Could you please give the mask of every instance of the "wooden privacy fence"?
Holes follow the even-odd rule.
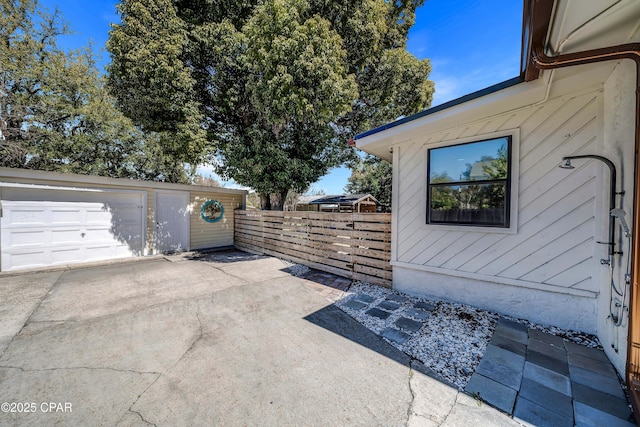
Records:
[[[234,237],[236,247],[251,253],[271,255],[285,259],[320,270],[356,280],[360,280],[391,288],[392,273],[390,264],[391,234],[391,214],[361,213],[287,212],[235,210]]]

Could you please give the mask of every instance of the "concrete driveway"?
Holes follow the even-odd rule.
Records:
[[[180,256],[45,272],[0,275],[0,425],[113,425],[126,426],[163,425],[368,425],[515,425],[513,419],[421,373],[422,367],[338,310],[303,279],[291,276],[281,260],[228,251],[193,260]]]

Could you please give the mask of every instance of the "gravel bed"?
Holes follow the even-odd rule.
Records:
[[[287,260],[281,259],[281,260],[286,267],[286,271],[290,274],[296,277],[302,276],[310,271],[310,268],[306,266],[299,264],[297,264]]]
[[[465,387],[483,356],[500,315],[463,304],[413,297],[385,288],[361,282],[355,282],[336,305],[360,323],[377,334],[382,336],[395,347],[416,359],[461,390]],[[504,316],[508,319],[525,324],[528,328],[534,328],[591,347],[600,347],[599,342],[595,336],[574,331],[568,331],[553,327],[545,327],[516,318]],[[414,330],[403,328],[407,323],[420,329]],[[383,316],[388,316],[385,320],[374,315]]]

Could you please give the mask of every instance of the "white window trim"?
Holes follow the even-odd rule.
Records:
[[[518,226],[519,172],[519,168],[520,158],[519,154],[520,138],[520,129],[511,129],[508,130],[485,134],[481,134],[470,137],[444,141],[432,144],[426,144],[423,146],[424,166],[424,186],[422,206],[423,215],[422,222],[424,229],[444,231],[492,233],[501,234],[517,234]],[[427,213],[428,187],[427,183],[428,177],[426,176],[428,157],[428,150],[462,144],[498,138],[511,135],[511,180],[510,184],[511,188],[510,203],[510,223],[509,227],[472,226],[447,224],[427,224]]]

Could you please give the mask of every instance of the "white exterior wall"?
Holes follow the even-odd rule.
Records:
[[[394,225],[392,257],[394,288],[414,294],[450,299],[541,323],[598,334],[610,354],[611,327],[607,323],[609,295],[608,267],[601,265],[600,259],[608,257],[608,246],[596,242],[608,240],[609,172],[600,161],[592,160],[573,160],[574,170],[557,168],[563,156],[589,154],[605,155],[616,164],[627,194],[627,221],[631,220],[630,206],[633,184],[633,85],[628,86],[635,78],[633,66],[618,66],[606,84],[561,96],[552,96],[543,103],[499,114],[487,106],[487,119],[466,123],[400,143],[393,147],[394,183],[393,217]],[[426,225],[427,148],[484,139],[505,133],[514,134],[514,142],[519,143],[517,184],[514,188],[518,197],[516,227],[512,231]],[[610,356],[620,372],[624,372],[626,327],[618,333],[620,353]],[[620,273],[619,260],[616,269]]]
[[[622,207],[626,212],[626,222],[632,228],[633,214],[634,172],[634,160],[635,86],[635,67],[633,61],[622,61],[615,69],[605,83],[604,88],[603,141],[602,154],[616,163],[618,176],[618,191],[625,190],[626,195],[616,198],[617,207]],[[621,327],[615,327],[608,317],[611,292],[609,275],[605,273],[605,277],[600,280],[600,289],[601,295],[598,301],[598,335],[608,356],[618,371],[624,373],[627,353],[628,323],[628,313],[625,313]],[[626,287],[627,294],[625,305],[629,300],[628,295],[629,287],[625,285],[625,276],[629,254],[628,240],[623,237],[617,223],[616,225],[616,249],[624,252],[622,256],[616,257],[614,261],[614,281],[620,290]]]

